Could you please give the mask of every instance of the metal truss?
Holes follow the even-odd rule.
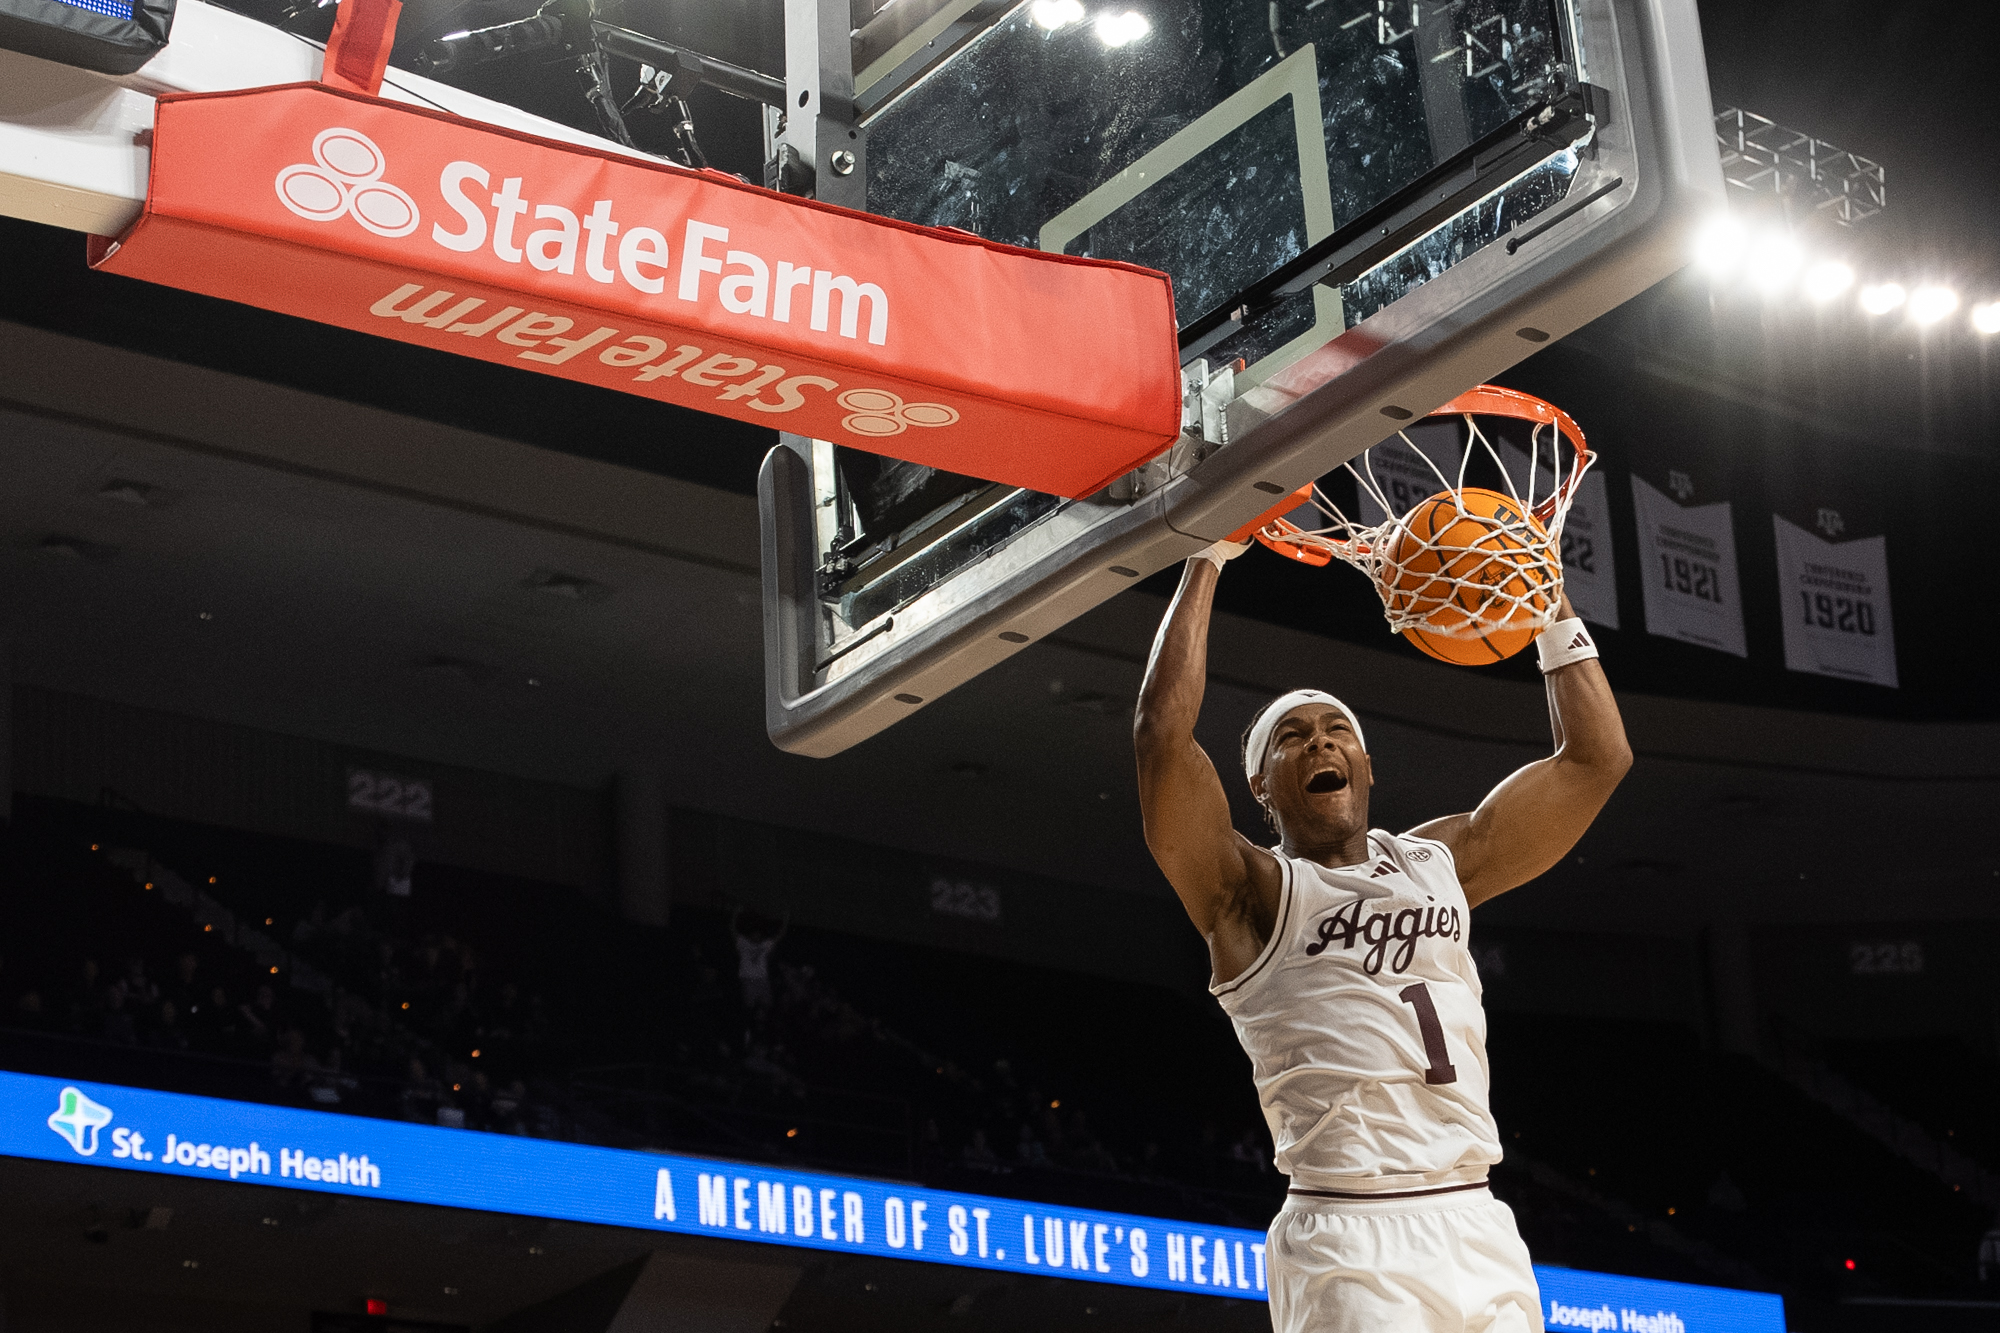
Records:
[[[1881,213],[1886,206],[1886,180],[1883,165],[1736,107],[1716,112],[1714,120],[1725,184],[1730,190],[1776,196],[1788,206],[1800,203],[1846,227]]]

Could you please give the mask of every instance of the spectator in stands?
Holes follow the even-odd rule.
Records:
[[[732,915],[731,924],[738,961],[738,975],[745,1011],[754,1024],[762,1024],[772,1004],[770,966],[772,953],[788,927],[789,915],[774,925],[755,912],[748,912],[739,906]]]
[[[430,1077],[421,1059],[413,1056],[409,1059],[400,1099],[402,1118],[422,1123],[435,1123],[441,1098],[441,1090],[437,1082]]]
[[[431,1037],[445,1049],[456,1052],[470,1049],[476,1038],[476,1024],[469,986],[463,980],[452,984],[448,998],[435,1011],[428,1026]]]
[[[79,1034],[96,1036],[101,1032],[105,996],[100,984],[100,970],[95,958],[84,958],[76,982],[72,987],[68,1003],[70,1029]]]
[[[1243,1133],[1230,1148],[1229,1156],[1242,1172],[1253,1175],[1261,1175],[1269,1171],[1272,1153],[1265,1146],[1255,1127],[1246,1127]]]
[[[316,900],[310,913],[296,921],[291,932],[292,943],[296,945],[309,945],[327,931],[327,906],[323,898]]]
[[[146,1044],[156,1049],[167,1051],[182,1051],[188,1049],[190,1043],[180,1025],[177,1005],[170,999],[163,999],[154,1011],[146,1033]]]
[[[270,1060],[271,1071],[274,1079],[281,1088],[292,1088],[301,1085],[307,1074],[317,1072],[317,1063],[307,1051],[305,1035],[295,1027],[285,1029],[278,1039]]]
[[[485,1072],[481,1070],[473,1072],[463,1086],[462,1098],[467,1108],[467,1125],[476,1129],[488,1129],[491,1121],[493,1094],[491,1083]]]
[[[400,1003],[408,988],[399,962],[395,942],[386,938],[378,941],[376,948],[375,981],[376,985],[375,998],[385,1009],[393,1008]]]
[[[489,1104],[489,1128],[495,1131],[524,1136],[528,1131],[522,1116],[527,1094],[523,1083],[518,1078],[493,1094]]]
[[[129,958],[123,982],[127,1000],[138,1013],[148,1010],[160,997],[159,987],[148,977],[144,960],[137,957]]]
[[[343,1057],[341,1047],[336,1045],[329,1049],[325,1063],[307,1074],[305,1084],[308,1099],[316,1105],[335,1108],[341,1103],[343,1093],[359,1087],[357,1080],[343,1074]]]
[[[550,1046],[552,1027],[539,992],[529,992],[526,1021],[521,1031],[517,1034],[519,1059],[529,1065],[533,1073],[533,1065]]]
[[[375,882],[378,889],[400,905],[408,900],[412,893],[416,858],[413,848],[406,838],[394,837],[382,845],[375,858]]]
[[[274,989],[268,984],[259,984],[252,1001],[238,1006],[237,1013],[241,1021],[241,1038],[248,1052],[261,1056],[273,1050],[279,1039],[282,1025]]]
[[[191,1041],[202,1050],[221,1055],[236,1055],[241,1051],[240,1027],[223,987],[219,984],[210,987],[206,996],[188,1004],[187,1027]]]
[[[998,1160],[988,1141],[984,1128],[975,1128],[961,1156],[965,1165],[974,1169],[989,1170],[997,1168]]]
[[[1036,1094],[1031,1091],[1030,1096],[1037,1109],[1032,1115],[1039,1137],[1051,1160],[1060,1160],[1065,1154],[1066,1145],[1062,1128],[1057,1112],[1060,1102],[1045,1102]]]
[[[203,996],[203,987],[199,978],[200,958],[194,951],[183,951],[176,959],[174,974],[161,990],[162,998],[170,1000],[175,1004],[178,1014],[184,1017],[191,1014]]]
[[[1077,1169],[1113,1174],[1118,1168],[1116,1159],[1091,1131],[1085,1112],[1079,1107],[1072,1111],[1066,1137],[1071,1146],[1070,1165]]]
[[[482,1009],[473,1036],[484,1063],[483,1068],[500,1072],[497,1077],[512,1069],[519,1057],[519,1034],[524,1026],[526,1015],[518,987],[510,980],[500,985],[497,1003]]]
[[[129,1003],[129,993],[124,981],[120,980],[106,988],[102,1013],[102,1036],[107,1040],[127,1044],[137,1044],[138,1034],[133,1008]]]

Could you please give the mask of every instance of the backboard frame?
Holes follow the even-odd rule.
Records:
[[[1182,440],[1159,458],[1089,499],[1070,502],[827,656],[819,628],[812,441],[786,435],[766,459],[760,478],[768,731],[777,746],[800,755],[831,756],[884,729],[1124,589],[1226,535],[1412,420],[1614,308],[1684,266],[1693,229],[1725,204],[1694,0],[1558,0],[1574,41],[1576,75],[1587,88],[1595,127],[1565,201],[1415,287],[1330,340],[1266,358],[1239,387],[1195,358],[1186,368],[1190,395]],[[1428,226],[1423,201],[1410,199],[1385,234],[1404,235],[1411,217]]]

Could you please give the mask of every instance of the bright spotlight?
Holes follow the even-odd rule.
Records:
[[[1725,276],[1734,271],[1743,259],[1747,241],[1743,226],[1733,218],[1723,214],[1713,219],[1700,230],[1695,241],[1695,257],[1697,262],[1713,276]]]
[[[1913,321],[1921,325],[1933,324],[1946,317],[1958,308],[1959,296],[1949,288],[1937,286],[1927,286],[1917,290],[1910,298],[1910,316]]]
[[[1759,238],[1749,252],[1749,280],[1756,289],[1768,295],[1774,295],[1784,290],[1791,282],[1804,262],[1803,252],[1788,235],[1773,232]]]
[[[1036,24],[1045,30],[1054,31],[1082,21],[1086,16],[1080,0],[1036,0],[1031,9],[1031,17]]]
[[[2000,332],[2000,300],[1975,306],[1971,312],[1971,323],[1974,330],[1981,335],[1992,335]]]
[[[1150,31],[1150,24],[1144,16],[1135,11],[1129,10],[1119,14],[1107,13],[1101,14],[1095,22],[1094,29],[1099,40],[1109,47],[1123,47],[1146,36]]]
[[[1836,298],[1849,289],[1855,281],[1855,274],[1851,267],[1838,261],[1822,261],[1809,268],[1803,279],[1803,291],[1807,298],[1816,304],[1823,304]]]
[[[1907,293],[1901,285],[1892,282],[1862,288],[1859,297],[1859,306],[1867,315],[1876,316],[1888,313],[1900,307],[1907,298]]]

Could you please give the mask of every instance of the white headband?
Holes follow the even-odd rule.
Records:
[[[1358,718],[1350,708],[1334,696],[1318,690],[1301,689],[1292,691],[1276,699],[1259,714],[1249,731],[1244,758],[1246,777],[1253,777],[1262,770],[1274,729],[1280,720],[1291,711],[1307,703],[1324,703],[1336,709],[1346,718],[1353,730],[1357,741],[1366,752],[1366,744]]]

